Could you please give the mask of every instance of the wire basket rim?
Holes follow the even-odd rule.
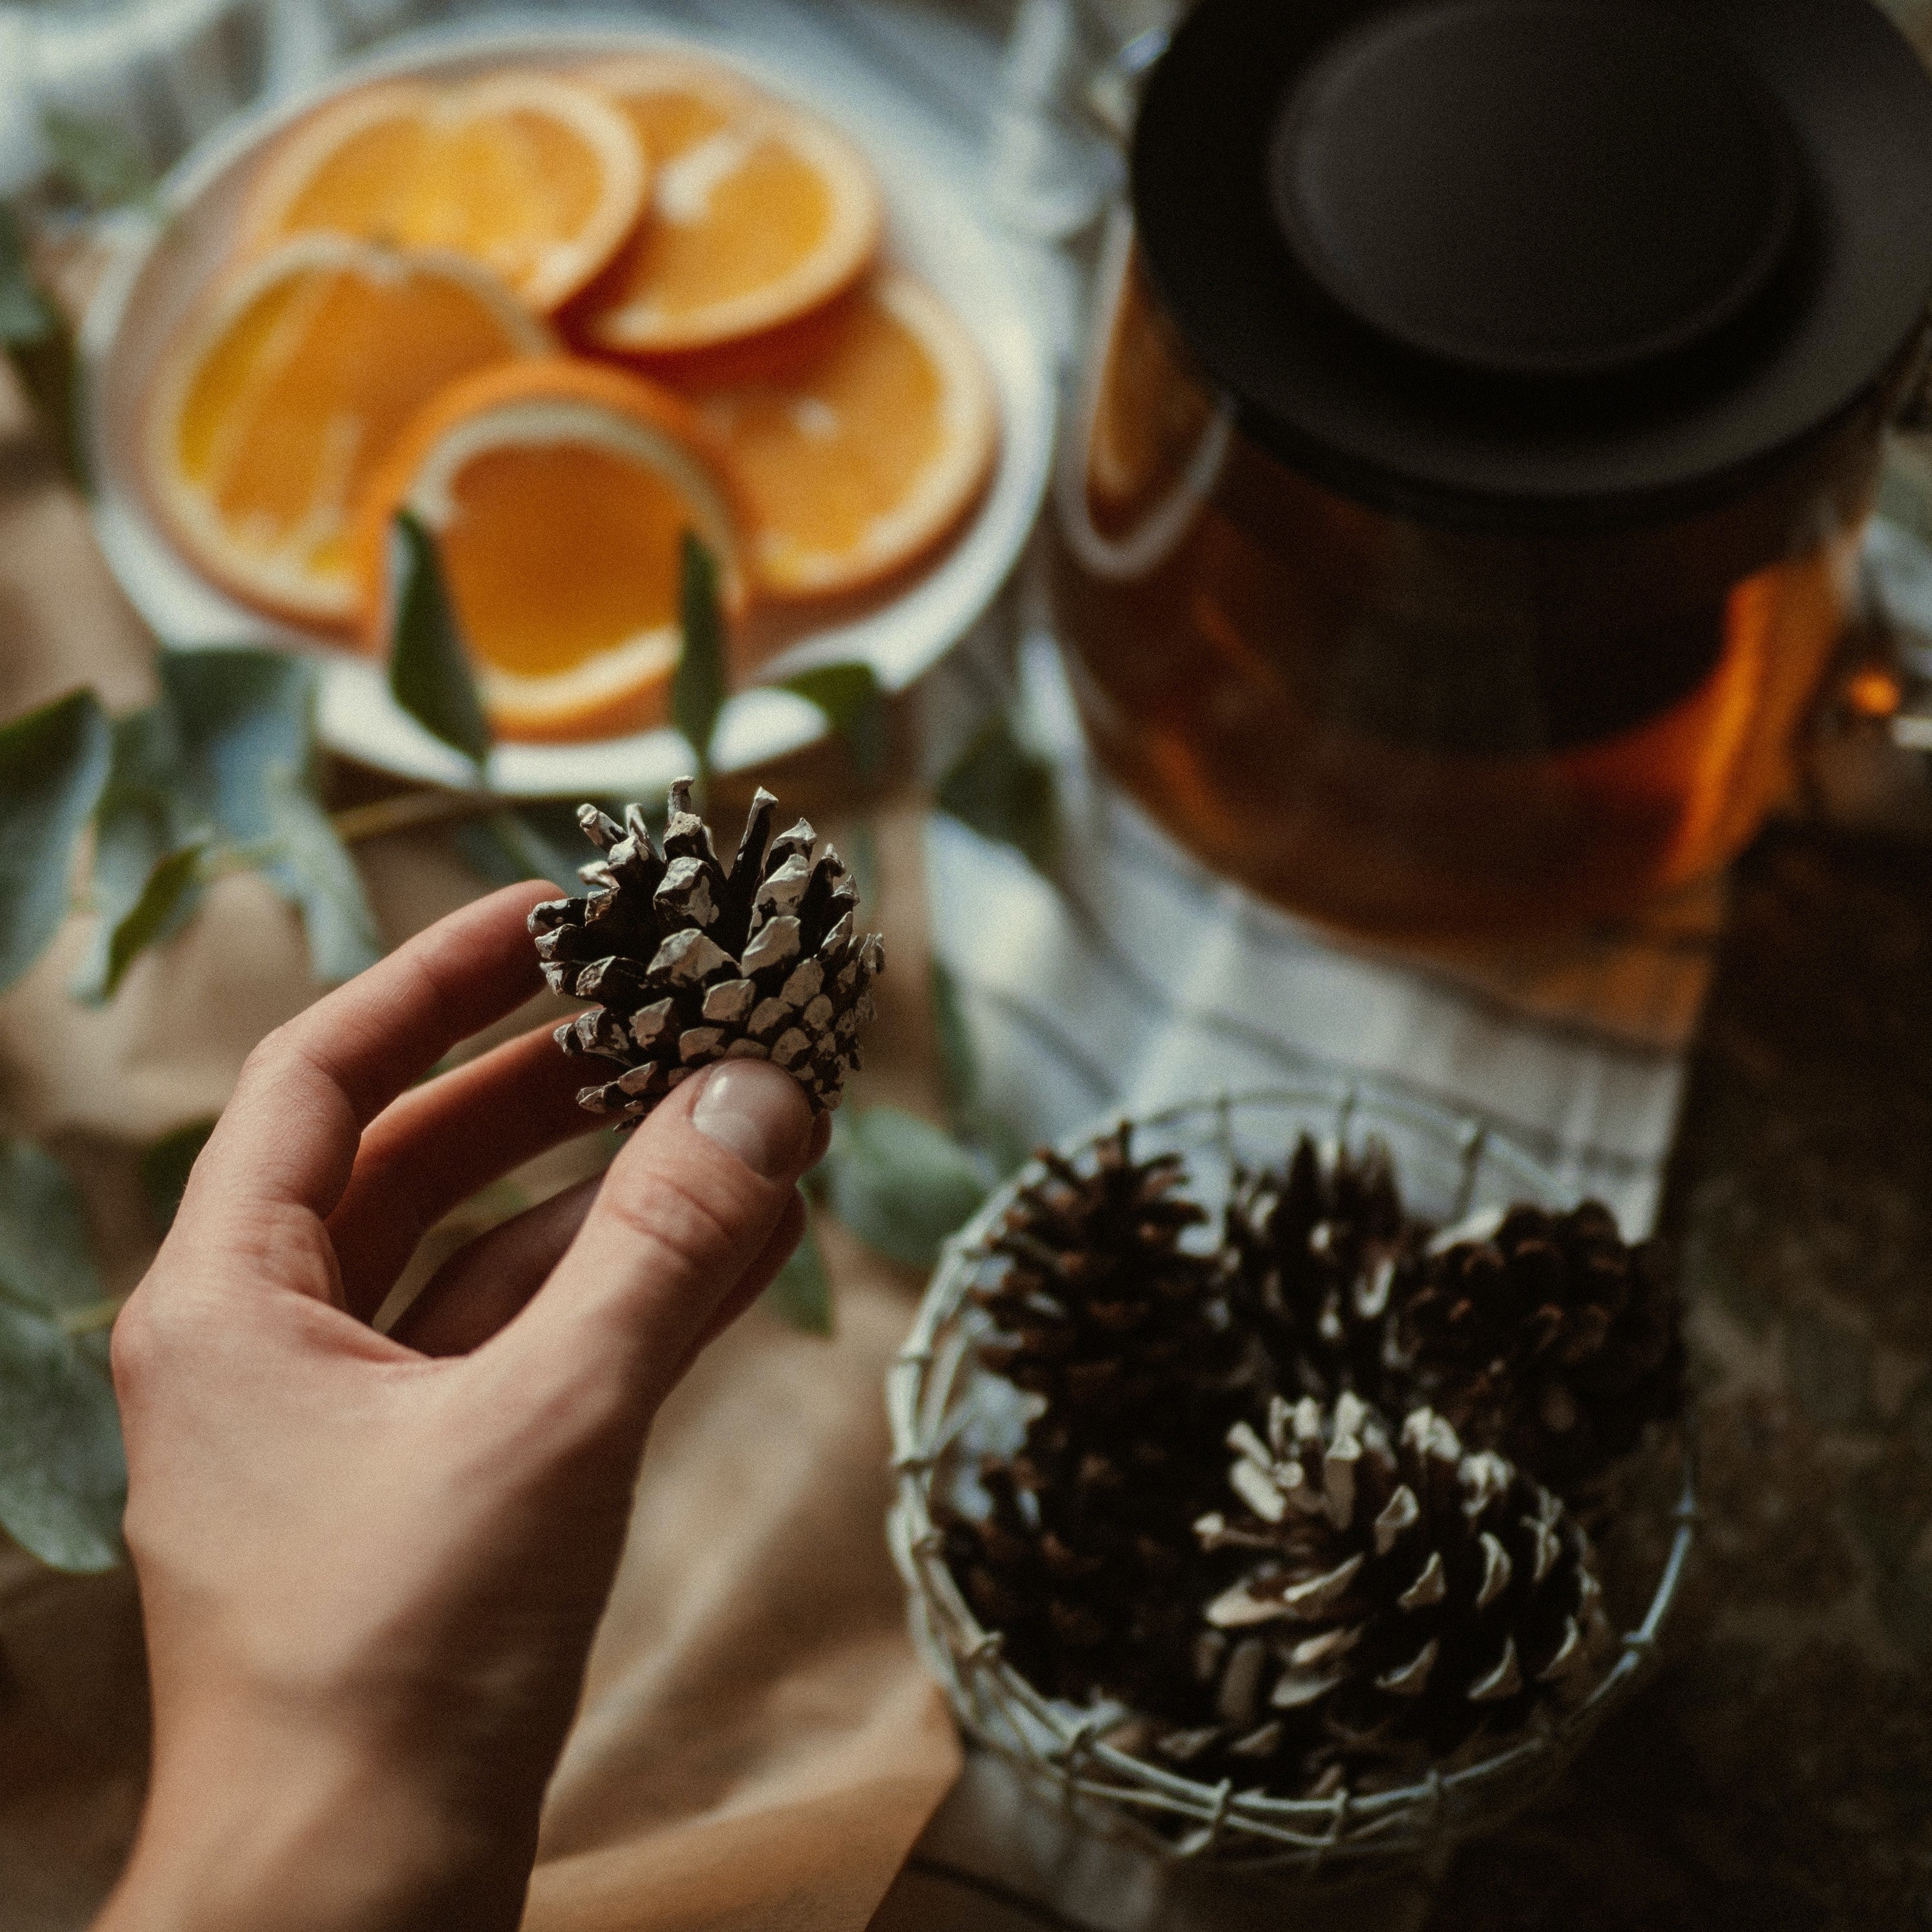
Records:
[[[1098,1733],[1127,1714],[1124,1704],[1080,1711],[1044,1696],[1005,1660],[1001,1636],[982,1627],[952,1576],[929,1508],[931,1480],[966,1413],[960,1376],[970,1349],[960,1317],[985,1237],[1022,1188],[1046,1171],[1036,1152],[1009,1175],[944,1245],[911,1327],[885,1378],[896,1495],[888,1514],[888,1541],[907,1588],[914,1639],[963,1728],[1089,1828],[1134,1839],[1167,1860],[1238,1860],[1244,1866],[1290,1864],[1314,1873],[1325,1867],[1406,1858],[1502,1822],[1556,1775],[1648,1671],[1694,1544],[1699,1520],[1695,1432],[1688,1413],[1677,1432],[1683,1464],[1672,1534],[1643,1618],[1618,1637],[1617,1654],[1582,1703],[1567,1714],[1545,1713],[1484,1757],[1387,1790],[1290,1798],[1202,1783],[1102,1742]],[[1483,1162],[1490,1159],[1552,1205],[1580,1194],[1499,1124],[1367,1078],[1340,1077],[1210,1092],[1134,1114],[1114,1106],[1054,1144],[1060,1157],[1076,1160],[1126,1120],[1138,1132],[1220,1119],[1219,1147],[1232,1166],[1233,1118],[1240,1112],[1326,1108],[1334,1116],[1327,1141],[1336,1144],[1378,1115],[1449,1142],[1462,1165],[1456,1220],[1468,1211]],[[1178,1838],[1157,1827],[1161,1816],[1193,1825]],[[992,1698],[1006,1735],[991,1726],[981,1700]]]

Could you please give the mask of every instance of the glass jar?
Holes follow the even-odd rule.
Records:
[[[1594,204],[1546,98],[1564,86],[1564,46],[1530,39],[1517,80],[1546,98],[1512,130],[1507,76],[1474,130],[1441,104],[1459,58],[1508,68],[1527,14],[1512,0],[1464,0],[1394,10],[1332,4],[1297,30],[1238,0],[1205,0],[1155,76],[1135,146],[1135,211],[1117,214],[1102,258],[1084,392],[1061,452],[1052,546],[1053,607],[1088,730],[1104,764],[1208,862],[1294,909],[1391,937],[1505,933],[1615,916],[1726,862],[1792,783],[1794,746],[1857,604],[1858,533],[1875,493],[1886,424],[1921,362],[1932,227],[1879,291],[1821,242],[1823,202],[1836,189],[1834,246],[1897,248],[1900,231],[1856,201],[1874,184],[1844,160],[1856,130],[1808,124],[1802,80],[1762,56],[1782,92],[1762,147],[1792,178],[1783,203],[1748,178],[1762,156],[1738,156],[1707,221],[1749,286],[1716,292],[1688,254],[1603,327],[1588,301],[1651,244],[1631,233],[1577,265],[1533,226]],[[1466,263],[1412,264],[1432,238],[1413,231],[1366,265],[1346,252],[1351,221],[1385,236],[1391,195],[1418,189],[1366,138],[1339,160],[1324,152],[1323,112],[1406,110],[1384,137],[1422,166],[1496,128],[1573,169],[1492,222],[1498,169],[1473,164],[1426,214],[1491,250],[1478,286]],[[1895,122],[1890,191],[1932,211],[1932,88],[1874,13],[1850,41],[1877,75],[1867,111]],[[1647,86],[1686,54],[1647,13],[1544,0],[1534,16],[1582,21],[1576,52],[1588,86],[1601,82],[1604,16],[1634,25],[1609,48]],[[1656,139],[1696,141],[1736,40],[1718,7],[1686,4],[1703,92],[1660,104]],[[1832,347],[1821,332],[1850,299],[1862,305],[1861,340]],[[1228,219],[1228,154],[1251,163],[1245,219]],[[1741,88],[1744,142],[1772,88]],[[1185,138],[1220,144],[1205,161],[1176,166]],[[1572,268],[1580,285],[1567,310],[1550,278]],[[1607,185],[1643,212],[1644,180]],[[1686,303],[1704,308],[1658,350]],[[1606,167],[1644,169],[1628,146]]]

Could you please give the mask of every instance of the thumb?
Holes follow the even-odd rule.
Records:
[[[626,1400],[653,1409],[677,1378],[698,1341],[791,1208],[796,1181],[813,1152],[813,1117],[799,1084],[768,1063],[748,1059],[722,1063],[686,1084],[646,1118],[608,1170],[593,1206],[544,1288],[504,1334],[523,1346],[562,1348],[582,1370],[598,1364],[620,1372]]]

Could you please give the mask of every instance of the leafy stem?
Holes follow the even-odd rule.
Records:
[[[406,792],[339,809],[331,814],[331,822],[338,837],[347,844],[406,831],[484,816],[505,808],[506,801],[502,796],[486,792],[436,788]]]
[[[700,797],[708,788],[716,734],[727,695],[724,625],[719,601],[719,566],[715,554],[695,533],[687,530],[681,538],[680,609],[683,643],[672,682],[671,708],[674,722],[692,747]]]

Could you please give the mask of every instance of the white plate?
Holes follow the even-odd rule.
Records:
[[[380,668],[239,605],[194,572],[150,515],[138,482],[136,425],[158,354],[220,264],[233,232],[235,212],[267,139],[321,98],[380,74],[457,74],[513,58],[556,63],[667,46],[703,47],[724,55],[766,87],[814,110],[850,133],[873,159],[888,206],[888,255],[929,282],[972,333],[1000,399],[1002,442],[996,472],[975,513],[933,564],[887,602],[800,627],[759,675],[779,680],[812,664],[856,660],[868,664],[887,690],[900,690],[926,672],[974,623],[1004,582],[1033,524],[1048,476],[1053,441],[1054,384],[1048,328],[1034,299],[1030,264],[1021,247],[998,231],[979,194],[976,153],[948,130],[930,124],[914,98],[827,43],[773,37],[782,16],[748,5],[726,30],[512,22],[416,36],[334,76],[327,88],[245,120],[190,154],[165,184],[166,220],[129,220],[115,231],[109,263],[82,326],[87,448],[97,485],[94,526],[108,562],[131,600],[159,636],[185,648],[263,641],[309,651],[320,670],[320,731],[330,747],[373,766],[435,783],[474,783],[472,769],[395,706]],[[644,794],[663,787],[690,762],[682,738],[662,730],[572,745],[502,745],[490,754],[487,782],[507,794]],[[728,701],[714,750],[721,770],[742,769],[796,750],[824,734],[822,714],[792,693],[754,687]]]

